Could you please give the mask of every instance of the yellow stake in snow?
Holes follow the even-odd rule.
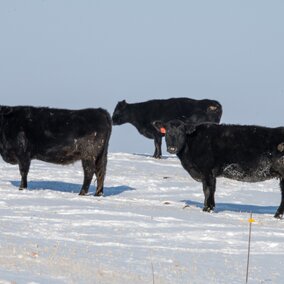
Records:
[[[248,219],[249,223],[251,223],[255,222],[255,219],[251,218]]]
[[[249,266],[250,255],[251,239],[251,233],[252,223],[255,222],[255,219],[252,218],[252,211],[250,214],[250,218],[248,219],[249,225],[249,235],[248,248],[247,263],[246,279],[246,283],[248,283]]]

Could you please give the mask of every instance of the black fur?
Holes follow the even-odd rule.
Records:
[[[161,122],[155,122],[154,125],[158,129],[162,126],[166,128],[166,137],[165,135],[168,153],[176,154],[180,160],[183,167],[195,180],[202,182],[205,199],[204,204],[204,211],[211,211],[215,206],[215,202],[214,198],[216,183],[216,178],[221,176],[236,180],[248,182],[256,182],[274,178],[280,178],[281,200],[280,205],[274,216],[278,218],[282,217],[284,210],[284,127],[274,128],[270,128],[258,126],[222,125],[206,123],[195,126],[185,124],[181,121],[177,120],[173,120],[165,124]]]
[[[222,106],[217,101],[204,99],[205,100],[197,100],[186,98],[171,98],[173,99],[161,100],[152,100],[140,103],[128,104],[125,100],[118,103],[114,111],[112,118],[114,125],[120,125],[126,123],[130,123],[136,127],[140,134],[146,137],[154,140],[155,147],[154,158],[160,158],[162,154],[161,150],[161,146],[163,134],[162,134],[153,127],[152,123],[157,120],[160,120],[166,122],[173,119],[180,119],[190,123],[211,122],[219,123],[222,113]]]
[[[84,181],[79,195],[84,195],[87,193],[94,174],[96,174],[97,180],[97,186],[96,195],[101,195],[103,192],[103,187],[106,170],[108,146],[112,127],[111,117],[107,111],[99,108],[95,109],[70,110],[41,107],[21,106],[11,107],[5,106],[0,106],[0,154],[6,162],[13,164],[19,164],[21,179],[20,189],[27,188],[27,177],[32,158],[47,162],[66,165],[81,159],[84,172]]]

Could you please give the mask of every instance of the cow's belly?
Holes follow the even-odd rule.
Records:
[[[16,154],[13,150],[7,149],[9,150],[5,149],[0,149],[0,152],[2,157],[5,162],[15,165],[16,164],[18,164],[18,159]]]
[[[81,156],[79,155],[74,155],[70,156],[70,155],[67,156],[63,154],[59,153],[56,154],[58,155],[41,155],[39,154],[35,157],[33,158],[35,159],[50,163],[66,165],[71,164],[81,159]]]
[[[90,139],[85,138],[76,140],[73,141],[75,142],[64,145],[59,145],[51,147],[45,147],[36,154],[33,158],[47,162],[58,164],[71,164],[79,160],[95,160],[103,146],[103,139],[100,143]]]
[[[145,137],[150,139],[154,139],[154,137],[153,133],[152,133],[148,131],[139,131],[139,133],[143,135]]]
[[[272,172],[271,171],[271,162],[268,160],[264,160],[260,162],[253,166],[243,165],[235,163],[234,164],[230,164],[224,167],[224,168],[221,175],[222,176],[226,178],[247,182],[258,182],[273,178],[274,176]]]

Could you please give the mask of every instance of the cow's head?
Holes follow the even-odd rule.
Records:
[[[191,133],[195,131],[195,126],[192,124],[186,124],[180,120],[171,120],[170,122],[164,123],[160,121],[157,121],[153,122],[154,127],[159,131],[164,134],[165,134],[165,138],[167,147],[167,151],[172,154],[176,154],[179,153],[184,146],[186,142],[186,135]]]
[[[124,100],[119,102],[118,102],[113,113],[112,117],[113,125],[120,125],[125,123],[129,121],[129,112],[127,107],[128,105],[126,101]]]

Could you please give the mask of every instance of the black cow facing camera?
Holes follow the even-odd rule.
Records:
[[[10,107],[6,106],[0,106],[0,154],[6,162],[19,165],[21,177],[20,189],[27,188],[27,177],[32,159],[36,159],[52,163],[66,165],[81,159],[84,173],[84,179],[80,195],[86,195],[94,174],[97,176],[97,187],[95,195],[102,195],[107,163],[107,159],[108,145],[111,133],[112,124],[110,115],[107,111],[99,108],[95,109],[70,110],[41,107],[23,106]]]
[[[175,120],[165,123],[158,121],[153,123],[157,130],[164,132],[167,146],[167,151],[172,154],[176,154],[185,170],[190,174],[192,178],[202,183],[205,198],[203,211],[210,211],[214,209],[215,205],[215,201],[214,197],[216,186],[216,177],[222,177],[247,182],[259,182],[274,178],[280,178],[281,200],[280,205],[276,212],[274,217],[279,218],[283,217],[284,207],[284,127],[272,128],[257,126],[225,125],[220,125],[212,123],[207,123],[196,125],[186,124],[179,120]]]
[[[158,100],[150,100],[145,102],[129,104],[124,100],[118,103],[116,106],[112,117],[113,125],[121,125],[125,123],[130,123],[137,128],[138,132],[147,138],[154,139],[155,149],[153,157],[160,158],[162,154],[161,149],[162,137],[165,135],[156,130],[153,126],[153,122],[157,120],[166,121],[176,119],[180,119],[191,123],[212,122],[219,123],[222,113],[222,107],[220,103],[214,100],[202,99],[204,100],[196,100],[188,98],[170,98],[172,99]]]

